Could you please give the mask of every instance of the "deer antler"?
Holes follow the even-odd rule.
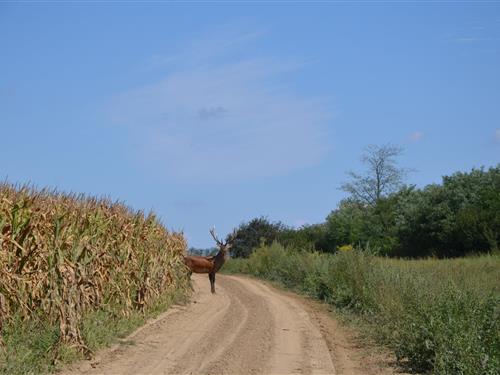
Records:
[[[234,229],[233,231],[227,238],[226,244],[230,244],[235,241],[235,240],[237,236],[237,231],[238,233],[237,229]]]
[[[217,237],[215,233],[215,227],[214,227],[210,229],[210,233],[215,241],[219,247],[224,246],[224,242],[223,244]]]

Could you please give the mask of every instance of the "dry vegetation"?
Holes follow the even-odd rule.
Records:
[[[145,215],[117,202],[83,196],[2,184],[0,188],[0,341],[0,370],[18,372],[27,371],[11,365],[13,361],[23,361],[18,340],[25,326],[48,327],[48,355],[44,354],[51,362],[62,353],[58,348],[71,348],[77,352],[90,354],[91,349],[83,332],[88,328],[83,324],[92,313],[91,325],[102,315],[126,317],[136,313],[146,311],[165,298],[186,290],[187,283],[182,258],[186,248],[185,238],[181,234],[168,232],[153,214]],[[28,346],[23,355],[27,357],[33,356],[33,348]]]

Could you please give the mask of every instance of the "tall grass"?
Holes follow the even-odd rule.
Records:
[[[247,259],[232,259],[226,264],[225,272],[246,273],[274,281],[327,302],[341,309],[346,309],[357,314],[368,323],[377,338],[394,350],[398,359],[414,370],[439,374],[498,374],[500,367],[500,326],[499,322],[500,282],[500,257],[494,256],[448,260],[418,260],[410,261],[379,258],[360,251],[341,252],[335,255],[288,250],[275,243],[268,247],[260,247]]]
[[[53,363],[59,359],[81,353],[89,355],[94,348],[109,343],[95,331],[123,334],[138,324],[145,316],[187,290],[186,272],[181,260],[187,246],[182,234],[168,232],[153,214],[146,215],[117,202],[78,195],[64,194],[53,191],[0,184],[0,348],[0,372],[37,372],[50,370]],[[122,319],[127,322],[127,327],[119,327]]]

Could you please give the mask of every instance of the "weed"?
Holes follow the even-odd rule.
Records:
[[[270,246],[261,246],[247,260],[232,259],[225,265],[225,272],[246,273],[278,282],[285,286],[325,301],[340,309],[355,313],[369,326],[372,334],[381,342],[393,349],[398,359],[416,371],[440,374],[478,374],[491,375],[499,373],[500,365],[500,284],[497,279],[500,272],[500,258],[495,255],[445,260],[428,259],[424,260],[401,260],[376,257],[359,250],[342,251],[334,255],[286,249],[277,243]]]

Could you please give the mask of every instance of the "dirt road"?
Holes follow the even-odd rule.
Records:
[[[368,368],[355,365],[344,344],[333,347],[337,344],[326,336],[333,334],[327,320],[332,318],[320,317],[299,299],[288,293],[280,292],[258,281],[242,277],[217,275],[216,294],[211,295],[207,275],[193,275],[194,289],[193,302],[186,306],[173,308],[154,322],[147,325],[128,338],[129,345],[121,345],[103,352],[95,361],[76,365],[68,372],[84,374],[349,374],[388,373],[380,370],[366,372]]]

